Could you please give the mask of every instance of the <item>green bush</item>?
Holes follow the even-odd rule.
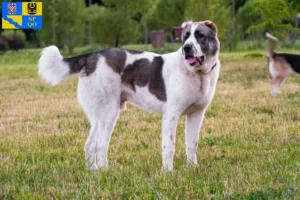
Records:
[[[21,39],[21,40],[24,44],[26,40],[25,33],[23,31],[19,30],[5,30],[2,32],[2,36],[4,36],[9,39],[12,40],[14,36],[15,36],[20,39]]]
[[[16,50],[16,51],[25,47],[26,41],[24,32],[15,30],[6,30],[2,32],[2,36],[3,36],[7,39],[1,39],[3,40],[7,41],[6,42],[5,48],[1,47],[1,49],[5,51],[6,50]]]

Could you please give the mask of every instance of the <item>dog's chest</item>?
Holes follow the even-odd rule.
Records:
[[[183,114],[188,114],[193,112],[199,109],[202,109],[206,107],[211,101],[214,93],[215,87],[211,78],[212,77],[206,76],[201,77],[195,76],[191,76],[184,80],[182,91],[184,91],[180,98],[183,103],[181,104],[184,106],[183,110],[184,110]]]

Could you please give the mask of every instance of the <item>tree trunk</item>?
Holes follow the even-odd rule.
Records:
[[[144,41],[146,49],[148,49],[148,37],[147,22],[147,15],[145,15],[144,18]]]
[[[295,28],[299,29],[300,27],[300,13],[298,13],[296,17],[295,26]],[[296,41],[299,34],[298,31],[296,31],[293,36],[291,42],[294,44]]]
[[[88,26],[88,32],[89,44],[92,45],[92,40],[91,29],[91,25],[89,21]],[[92,0],[89,0],[88,6],[89,8],[92,4]]]
[[[115,42],[115,47],[118,47],[119,45],[119,35],[120,35],[118,31]]]
[[[235,24],[235,10],[236,4],[235,0],[233,0],[232,3],[232,34],[234,34],[236,30],[234,29],[236,29]]]
[[[55,34],[56,36],[55,29],[55,0],[52,0],[52,43],[54,46],[56,41]]]

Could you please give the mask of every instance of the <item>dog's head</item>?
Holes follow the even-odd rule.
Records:
[[[209,65],[214,57],[218,55],[220,45],[219,41],[217,37],[217,26],[212,22],[207,20],[200,22],[192,23],[186,26],[182,33],[182,42],[183,40],[182,48],[182,52],[184,59],[185,64],[190,70],[208,71]]]

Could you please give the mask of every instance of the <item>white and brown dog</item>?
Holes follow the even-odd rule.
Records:
[[[188,25],[184,30],[182,35],[183,45],[177,52],[161,55],[148,52],[144,52],[115,48],[110,48],[69,58],[63,58],[56,46],[49,46],[42,51],[38,64],[40,77],[48,83],[55,85],[72,74],[79,73],[78,94],[78,99],[91,124],[90,134],[85,145],[86,164],[91,169],[97,169],[103,167],[108,167],[107,153],[112,132],[121,109],[125,107],[126,101],[148,111],[160,113],[163,115],[162,124],[162,155],[163,169],[169,171],[173,169],[173,159],[175,148],[175,141],[177,122],[181,115],[186,115],[186,152],[188,164],[197,164],[196,153],[200,129],[206,110],[213,98],[220,69],[219,54],[220,45],[217,35],[217,29],[214,23],[210,21],[203,21]]]
[[[271,91],[270,91],[273,96],[280,94],[281,94],[280,87],[282,84],[292,71],[296,72],[296,73],[300,74],[300,55],[283,53],[278,53],[274,52],[276,44],[277,38],[273,36],[269,33],[266,33],[266,37],[268,38],[268,45],[267,52],[269,71],[272,77],[272,84]]]

